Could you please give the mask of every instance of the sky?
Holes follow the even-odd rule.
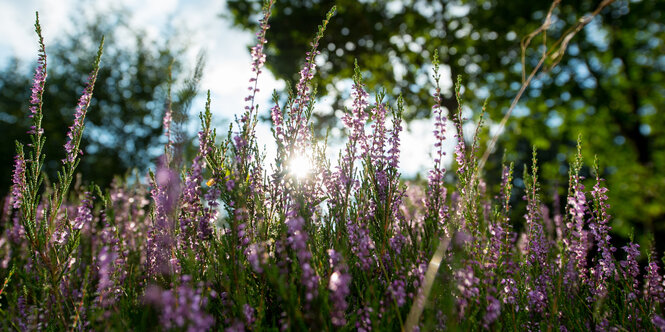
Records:
[[[50,41],[57,40],[59,36],[75,28],[75,23],[71,21],[72,15],[83,9],[86,14],[121,6],[129,9],[131,26],[144,28],[149,39],[158,39],[168,23],[187,32],[187,61],[192,69],[197,55],[200,51],[206,52],[207,60],[203,78],[200,86],[202,91],[211,90],[212,109],[215,120],[229,120],[242,112],[251,72],[251,61],[247,47],[256,41],[253,33],[233,28],[228,20],[220,18],[226,8],[223,0],[146,0],[142,1],[122,0],[0,0],[0,66],[4,66],[10,57],[16,56],[25,63],[34,63],[37,56],[37,44],[33,26],[36,10],[39,14],[47,49]],[[410,177],[420,173],[424,175],[431,162],[429,156],[434,144],[432,132],[433,124],[430,120],[414,120],[402,136],[402,153],[400,165],[403,174]],[[285,82],[275,79],[269,71],[265,70],[259,80],[260,91],[257,100],[264,115],[269,111],[272,90],[283,91]],[[261,123],[257,129],[259,144],[265,144],[267,156],[266,160],[274,160],[274,150],[269,124]],[[204,97],[198,97],[193,104],[192,112],[203,111]],[[341,146],[331,146],[328,150],[333,160]],[[451,156],[453,146],[449,143],[446,148]],[[324,98],[318,107],[326,107]],[[84,10],[93,6],[95,10]],[[227,131],[222,127],[221,132]]]

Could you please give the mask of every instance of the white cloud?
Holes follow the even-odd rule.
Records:
[[[69,25],[66,19],[68,10],[71,6],[71,1],[67,0],[59,1],[48,1],[27,0],[25,1],[8,1],[0,2],[0,35],[3,36],[0,40],[0,64],[5,64],[9,57],[15,56],[22,60],[37,59],[37,38],[34,30],[35,14],[36,10],[40,12],[40,23],[43,29],[43,35],[46,41],[52,40]]]

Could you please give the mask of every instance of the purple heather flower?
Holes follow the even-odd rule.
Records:
[[[166,159],[162,157],[159,162],[156,177],[156,183],[152,183],[151,195],[154,203],[154,217],[153,224],[148,234],[146,245],[146,258],[147,271],[150,276],[159,273],[169,273],[173,269],[178,269],[178,262],[171,254],[171,250],[174,243],[174,238],[175,226],[170,216],[175,206],[180,190],[179,176],[165,165]]]
[[[30,110],[31,114],[28,116],[33,119],[32,124],[28,133],[34,135],[43,135],[43,128],[41,128],[42,99],[47,75],[46,66],[47,68],[46,59],[46,55],[40,29],[39,27],[37,31],[39,38],[40,48],[39,52],[38,65],[35,71],[31,92],[30,105],[31,103]]]
[[[374,265],[374,258],[370,251],[374,249],[374,244],[369,235],[369,231],[364,223],[356,223],[351,220],[347,220],[347,230],[352,252],[357,256],[358,260],[357,264],[365,271],[369,271]]]
[[[249,232],[252,229],[247,229],[247,223],[243,221],[248,220],[247,210],[243,208],[239,208],[234,210],[234,215],[237,222],[237,236],[240,243],[240,247],[246,247],[249,245],[251,236]]]
[[[510,166],[503,166],[502,170],[501,181],[501,193],[500,191],[501,196],[502,208],[507,211],[509,207],[511,195],[512,184],[510,183],[512,176],[512,165]]]
[[[253,325],[256,319],[255,315],[256,311],[252,306],[248,304],[244,304],[243,309],[243,314],[245,319],[245,323],[249,326]]]
[[[597,262],[596,266],[591,271],[594,285],[591,291],[596,295],[600,296],[604,296],[608,290],[606,286],[606,282],[609,278],[613,277],[616,271],[614,255],[612,253],[617,249],[611,245],[609,232],[612,228],[608,225],[610,216],[606,211],[610,207],[607,203],[608,198],[606,194],[608,189],[601,186],[602,179],[598,178],[591,194],[595,203],[594,214],[594,218],[590,219],[589,227],[596,243],[597,248],[601,255]]]
[[[500,224],[491,222],[488,226],[488,230],[491,237],[489,239],[488,258],[485,263],[485,276],[489,279],[494,277],[494,272],[502,256],[508,252],[508,248],[506,248],[507,243],[504,241],[507,237],[506,233],[503,228]]]
[[[84,125],[84,120],[90,103],[97,74],[96,69],[89,77],[86,87],[78,102],[76,109],[74,123],[69,128],[67,135],[67,141],[65,145],[66,157],[63,161],[64,164],[69,163],[73,163],[78,155],[82,153],[78,147],[83,133]]]
[[[348,307],[348,303],[346,302],[346,298],[350,293],[351,275],[347,272],[347,268],[341,261],[341,255],[333,250],[331,249],[327,251],[330,257],[330,263],[334,272],[331,274],[328,287],[330,291],[329,296],[333,308],[331,314],[332,325],[339,327],[344,326],[346,323],[345,313]]]
[[[31,94],[30,103],[35,106],[37,106],[41,103],[41,99],[43,94],[45,81],[47,76],[46,71],[46,54],[41,52],[38,61],[38,65],[35,71],[33,82],[33,86],[31,90]],[[31,110],[34,116],[37,110],[31,107]]]
[[[523,277],[527,284],[529,304],[528,309],[540,313],[547,307],[548,296],[547,295],[548,286],[551,282],[550,278],[552,269],[548,257],[549,250],[551,245],[544,231],[542,220],[542,213],[539,200],[537,182],[537,167],[535,164],[535,151],[534,153],[534,164],[532,167],[533,174],[527,186],[526,194],[524,198],[527,202],[527,214],[524,216],[526,221],[526,228],[524,248],[524,254],[522,270]],[[536,278],[528,272],[535,270],[541,272]]]
[[[585,224],[585,217],[587,209],[586,197],[584,191],[584,187],[580,182],[580,178],[575,175],[573,185],[572,196],[568,197],[569,210],[573,223],[568,223],[567,226],[571,234],[570,245],[571,254],[576,265],[577,274],[583,283],[587,283],[586,261],[588,246],[588,236],[587,232],[584,228]]]
[[[305,262],[307,263],[301,264],[302,270],[302,277],[301,281],[304,286],[306,290],[305,299],[309,302],[313,301],[315,296],[318,294],[318,286],[319,278],[309,262]]]
[[[216,186],[208,188],[208,190],[204,196],[208,206],[203,209],[203,214],[199,223],[200,231],[199,235],[203,238],[208,238],[212,234],[212,230],[211,226],[215,223],[219,214],[218,208],[219,204],[218,199],[221,194],[221,190]]]
[[[272,0],[267,2],[263,10],[263,16],[260,20],[260,30],[256,33],[257,39],[257,44],[251,48],[250,54],[252,59],[252,71],[256,75],[250,79],[250,88],[249,86],[250,95],[244,99],[250,104],[245,107],[247,111],[247,119],[249,119],[254,109],[255,94],[260,90],[257,88],[258,78],[262,71],[261,70],[265,62],[266,56],[264,52],[264,46],[267,42],[265,37],[267,31],[270,27],[268,23],[271,14],[271,10],[274,0]]]
[[[394,114],[392,121],[392,128],[390,137],[388,139],[388,143],[390,144],[390,148],[388,151],[388,165],[396,170],[398,167],[399,160],[400,154],[400,138],[399,136],[403,129],[402,124],[402,120],[400,114]]]
[[[177,201],[181,191],[179,175],[174,171],[170,169],[166,163],[167,162],[165,156],[159,158],[156,174],[156,183],[153,184],[154,188],[160,188],[159,203],[165,214],[170,213],[176,206]],[[158,197],[153,194],[153,201],[158,202]]]
[[[330,276],[329,286],[330,294],[330,300],[334,309],[331,314],[332,324],[339,327],[344,326],[346,323],[345,312],[348,306],[345,298],[350,294],[350,285],[351,277],[348,273],[336,271]]]
[[[430,216],[437,218],[438,222],[443,222],[446,214],[446,208],[444,203],[446,199],[447,191],[444,185],[444,178],[446,170],[443,164],[443,158],[445,155],[443,148],[446,132],[446,125],[447,119],[443,114],[443,110],[441,106],[441,91],[439,85],[438,60],[437,55],[435,55],[435,67],[434,78],[436,82],[436,89],[433,95],[434,99],[434,104],[432,108],[434,119],[434,126],[433,133],[435,138],[434,166],[429,172],[428,179],[426,208]]]
[[[430,170],[427,180],[427,194],[428,198],[426,202],[427,211],[433,216],[437,218],[439,221],[443,221],[446,213],[445,203],[446,197],[446,189],[444,185],[444,177],[446,173],[446,169],[443,165],[443,157],[446,153],[443,150],[443,142],[446,138],[446,118],[443,114],[440,103],[440,90],[437,86],[437,91],[434,96],[435,104],[432,108],[434,112],[435,121],[434,122],[434,136],[436,140],[434,144],[435,151],[434,154],[434,168]]]
[[[318,45],[318,38],[312,45],[312,51],[306,53],[305,64],[300,72],[300,79],[296,86],[296,94],[291,111],[292,121],[289,132],[293,135],[297,135],[298,142],[308,142],[310,137],[310,132],[305,119],[304,112],[310,103],[311,97],[309,84],[315,73],[316,65],[314,58],[319,53],[317,49]]]
[[[661,332],[665,332],[665,319],[659,315],[655,314],[652,319],[652,322],[657,329]]]
[[[103,211],[100,218],[105,225],[100,236],[102,247],[96,258],[96,263],[98,279],[96,304],[100,305],[104,308],[107,308],[114,304],[121,294],[121,286],[124,281],[127,274],[125,267],[126,265],[126,256],[120,250],[120,240],[117,235],[116,226],[111,226],[106,220],[106,216]],[[111,315],[108,311],[104,315]]]
[[[11,217],[11,221],[13,222],[13,227],[10,227],[8,223],[7,225],[8,236],[14,243],[18,244],[22,243],[25,233],[25,229],[21,223],[21,219],[22,213],[15,213],[11,214],[11,209],[7,209],[7,213],[10,213]],[[37,221],[39,219],[43,205],[39,204],[37,212],[38,216]],[[7,196],[7,200],[8,202],[11,196]]]
[[[114,295],[112,290],[115,285],[112,275],[114,271],[114,267],[117,257],[117,253],[108,246],[103,246],[98,255],[97,260],[99,280],[97,287],[97,291],[99,295],[100,304],[105,307],[113,301]]]
[[[227,191],[233,191],[233,190],[235,186],[235,181],[232,179],[228,179],[225,184]]]
[[[393,249],[399,256],[404,245],[407,241],[406,237],[402,234],[401,230],[397,229],[394,234],[393,237],[389,238],[389,244],[392,250]]]
[[[65,243],[69,236],[69,232],[67,228],[61,226],[60,229],[56,229],[53,233],[51,237],[51,241],[56,244],[62,245],[65,244]]]
[[[287,219],[286,224],[288,228],[289,235],[288,242],[292,249],[295,250],[297,255],[299,259],[309,259],[309,255],[310,255],[307,251],[307,244],[306,246],[307,235],[303,231],[304,220],[302,217],[293,215],[292,217]],[[295,214],[294,210],[291,214]]]
[[[359,156],[357,145],[361,143],[362,157],[368,152],[368,144],[365,132],[365,126],[368,116],[366,109],[368,105],[368,95],[361,81],[359,71],[357,71],[354,82],[351,94],[353,105],[350,112],[345,113],[342,120],[348,132],[348,141],[334,174],[327,174],[325,185],[331,195],[329,206],[333,208],[337,206],[343,206],[348,203],[347,200],[354,188],[359,185],[358,181],[354,180],[354,165]],[[338,215],[334,217],[338,223],[343,223],[352,224],[352,221],[346,216]],[[353,233],[356,229],[356,227],[354,224],[349,231]],[[359,239],[356,235],[355,239]]]
[[[372,326],[371,315],[373,311],[372,306],[364,306],[357,310],[357,315],[356,328],[358,332],[367,332],[372,331]]]
[[[77,209],[77,214],[72,226],[75,229],[81,230],[85,225],[89,225],[93,220],[92,209],[91,195],[89,192],[85,192],[84,197],[81,201]]]
[[[526,196],[527,204],[527,214],[524,216],[526,220],[527,234],[526,232],[525,254],[526,258],[525,263],[528,266],[538,266],[546,270],[546,269],[549,264],[547,258],[550,244],[549,241],[545,235],[543,226],[541,222],[542,217],[538,202],[535,186]]]
[[[303,227],[305,222],[302,217],[297,215],[297,206],[294,205],[290,207],[287,217],[286,223],[288,230],[288,236],[287,241],[292,250],[296,253],[302,271],[301,280],[302,285],[305,287],[305,299],[310,303],[318,293],[318,286],[319,278],[310,263],[311,258],[311,254],[307,247],[308,235]]]
[[[352,88],[351,97],[353,100],[353,105],[350,113],[347,113],[341,118],[345,126],[349,131],[349,142],[347,146],[347,152],[353,152],[348,156],[352,159],[348,161],[352,164],[356,157],[355,153],[356,149],[355,148],[357,143],[361,143],[362,157],[367,152],[368,148],[365,135],[365,123],[368,117],[366,110],[369,96],[364,87],[358,76]]]
[[[383,164],[385,156],[384,155],[387,131],[385,124],[387,109],[385,104],[377,100],[377,105],[375,106],[371,115],[371,119],[374,123],[371,125],[372,131],[371,137],[370,158],[372,163],[377,167]]]
[[[288,116],[288,120],[285,124],[284,136],[290,139],[289,145],[293,144],[293,147],[297,147],[300,151],[291,151],[290,154],[296,152],[301,152],[311,145],[312,135],[308,122],[307,111],[312,106],[312,94],[310,84],[315,72],[316,66],[314,59],[319,53],[317,49],[319,41],[323,34],[319,33],[311,45],[312,47],[310,51],[306,53],[305,63],[300,73],[300,78],[296,86],[294,97],[290,100]]]
[[[597,178],[591,194],[596,204],[597,212],[597,216],[596,221],[599,225],[593,225],[592,232],[597,242],[606,241],[608,240],[605,236],[609,232],[610,228],[604,225],[608,223],[610,216],[607,212],[607,210],[609,207],[607,203],[608,198],[607,193],[609,190],[601,185],[603,179]]]
[[[4,225],[6,238],[0,237],[0,248],[4,240],[10,240],[16,244],[22,244],[23,242],[25,231],[20,220],[22,213],[19,211],[13,211],[11,202],[12,200],[12,195],[10,194],[3,199],[2,215],[0,215],[0,224]],[[1,265],[5,268],[8,263],[11,256],[11,250],[5,250],[6,258],[3,260]]]
[[[23,190],[26,186],[26,179],[25,172],[26,170],[24,157],[22,153],[20,153],[15,156],[15,160],[13,173],[12,180],[11,197],[12,207],[15,209],[19,209],[21,206],[23,198]]]
[[[599,332],[604,331],[610,331],[610,323],[608,319],[606,318],[602,318],[595,327],[595,330]]]
[[[421,258],[416,261],[412,266],[410,270],[407,275],[414,281],[412,283],[414,288],[416,289],[420,288],[423,284],[426,272],[428,268],[429,261],[424,258],[424,254],[422,252],[418,254]]]
[[[238,320],[235,320],[230,326],[223,330],[226,332],[245,332],[245,326],[243,322]]]
[[[163,123],[164,133],[167,140],[166,144],[167,148],[171,146],[172,142],[171,133],[172,115],[172,111],[170,103],[169,104],[165,112],[163,119]]]
[[[656,260],[652,258],[654,255],[653,252],[649,258],[649,263],[647,267],[647,273],[644,279],[645,280],[644,289],[644,294],[646,299],[655,303],[659,303],[663,304],[665,301],[665,291],[663,278],[659,272],[659,267]]]
[[[455,86],[455,95],[458,105],[457,111],[452,118],[455,126],[456,132],[454,136],[457,142],[454,151],[456,163],[458,164],[457,173],[460,178],[464,178],[468,167],[469,167],[467,157],[467,149],[465,143],[463,127],[463,123],[466,119],[462,117],[461,90],[461,77],[458,76],[457,84]],[[474,141],[471,153],[473,153],[476,146]]]
[[[52,243],[62,245],[66,243],[70,235],[70,225],[74,227],[74,229],[82,229],[91,222],[86,222],[87,216],[86,207],[86,203],[83,202],[87,200],[87,192],[86,195],[81,201],[80,206],[77,207],[73,205],[65,204],[64,209],[67,213],[61,212],[56,215],[55,224],[55,228],[50,239]],[[65,219],[65,215],[74,217],[74,222],[70,219]],[[92,220],[92,215],[90,215],[88,219]],[[37,220],[39,220],[38,216]]]
[[[193,289],[189,284],[190,276],[183,276],[181,284],[176,288],[169,290],[162,290],[155,286],[150,287],[146,292],[145,298],[146,302],[151,303],[160,309],[160,323],[163,329],[172,329],[176,328],[183,329],[186,327],[188,331],[208,331],[214,324],[214,318],[205,311],[208,299],[202,295],[202,288]]]
[[[444,205],[438,200],[440,199],[445,200],[445,188],[443,187],[444,177],[446,170],[443,166],[443,158],[445,154],[443,147],[443,143],[445,139],[447,118],[443,114],[443,110],[441,106],[440,89],[438,85],[438,63],[436,66],[435,78],[437,83],[436,92],[433,94],[435,103],[432,107],[432,111],[434,116],[434,128],[433,132],[435,139],[434,148],[435,146],[434,159],[434,168],[429,172],[428,181],[428,190],[431,196],[428,202],[428,208],[436,210],[440,210],[439,205]],[[443,197],[439,196],[443,193]]]
[[[629,300],[633,300],[637,298],[637,293],[639,270],[639,266],[636,259],[640,256],[639,245],[631,242],[627,246],[621,247],[627,254],[626,260],[620,262],[621,267],[624,269],[624,276],[628,281],[632,281],[632,286],[628,294]]]
[[[547,296],[545,291],[543,287],[537,286],[537,288],[528,292],[528,297],[529,307],[535,312],[540,313],[544,312],[547,306]]]
[[[259,198],[263,196],[266,187],[263,182],[263,178],[264,174],[263,169],[261,163],[257,163],[253,165],[250,173],[249,182],[249,190],[252,195]]]
[[[457,145],[456,143],[454,154],[455,152],[455,159],[458,165],[457,171],[460,175],[465,173],[466,167],[466,149],[464,140],[462,132],[462,128],[461,125],[458,125],[457,128],[458,133],[454,136],[457,140]]]
[[[190,227],[196,227],[192,223],[201,211],[202,210],[201,201],[202,191],[201,187],[202,175],[202,163],[201,156],[197,155],[194,159],[187,175],[186,175],[182,193],[182,210],[179,219],[182,236],[188,232]]]
[[[445,199],[445,189],[443,185],[444,177],[446,170],[443,166],[443,158],[446,154],[443,148],[443,144],[446,138],[446,126],[447,118],[443,113],[443,109],[441,105],[441,89],[439,83],[440,76],[439,67],[438,53],[435,53],[433,62],[434,68],[433,78],[436,84],[435,91],[432,95],[434,99],[434,104],[432,107],[432,113],[434,117],[434,127],[433,132],[435,140],[434,165],[433,169],[429,171],[428,182],[428,191],[429,199],[426,204],[429,212],[438,214],[439,219],[441,219],[443,202]]]
[[[23,295],[20,295],[17,301],[17,306],[19,317],[17,317],[19,327],[21,331],[28,331],[28,316],[27,307],[25,299]]]
[[[245,147],[247,147],[248,143],[246,139],[242,136],[242,133],[237,133],[233,138],[234,142],[233,142],[235,147],[237,151],[244,151]],[[240,158],[241,153],[237,153],[239,154],[238,158]],[[240,159],[238,162],[240,163]]]
[[[284,120],[283,115],[279,106],[280,105],[274,105],[271,109],[271,117],[274,130],[274,137],[277,144],[281,146],[285,145],[285,140],[286,140],[285,136],[284,127]]]
[[[478,286],[480,279],[475,276],[473,268],[471,265],[467,265],[454,272],[454,274],[457,284],[457,288],[459,292],[458,303],[460,315],[464,314],[466,308],[471,300],[478,296],[480,291]]]
[[[406,300],[407,296],[406,291],[406,282],[402,279],[397,279],[392,281],[392,283],[388,287],[387,291],[390,299],[394,300],[399,308],[406,304]]]
[[[516,304],[517,297],[519,296],[519,290],[517,289],[515,281],[511,278],[505,278],[501,280],[501,288],[500,288],[502,296],[502,300],[504,304]]]
[[[500,316],[501,310],[501,304],[499,300],[492,296],[488,295],[486,298],[487,302],[486,312],[483,318],[483,326],[485,329],[489,329],[489,326]]]
[[[249,245],[245,251],[245,254],[249,263],[253,270],[257,273],[262,273],[263,269],[261,266],[263,263],[262,257],[265,253],[263,247],[256,243]]]
[[[188,237],[188,233],[192,228],[200,239],[204,239],[209,238],[212,232],[210,223],[216,216],[216,212],[209,208],[204,208],[202,202],[203,196],[201,183],[203,179],[203,170],[206,166],[206,157],[211,152],[212,146],[212,142],[210,130],[204,124],[204,129],[198,132],[199,144],[198,153],[193,159],[191,167],[186,175],[185,182],[182,194],[182,209],[179,219],[180,223],[181,233],[185,241],[194,241]],[[211,199],[214,208],[216,201],[216,189],[206,196]],[[205,121],[203,115],[201,121]],[[199,223],[194,224],[195,220]]]

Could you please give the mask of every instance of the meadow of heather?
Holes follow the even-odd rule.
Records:
[[[47,47],[38,20],[35,25],[37,62],[25,117],[31,120],[26,141],[17,141],[13,169],[9,195],[3,199],[0,220],[0,329],[9,331],[132,330],[218,331],[447,331],[665,331],[665,286],[661,253],[632,241],[620,247],[613,238],[611,208],[612,183],[603,180],[602,161],[582,154],[585,136],[578,139],[576,152],[570,152],[568,177],[559,179],[568,195],[556,207],[548,206],[541,185],[538,150],[534,147],[531,161],[524,167],[523,186],[514,187],[515,165],[505,162],[499,179],[486,179],[484,168],[489,155],[499,155],[493,137],[485,138],[484,109],[475,110],[475,132],[463,131],[464,77],[457,78],[454,89],[458,109],[447,110],[441,105],[441,65],[434,51],[430,103],[434,142],[425,179],[409,181],[400,172],[400,153],[410,147],[403,145],[405,101],[402,97],[367,91],[362,68],[356,67],[347,110],[340,119],[345,139],[339,154],[332,157],[326,141],[314,133],[311,117],[324,90],[313,87],[320,41],[334,12],[334,7],[313,34],[310,49],[302,50],[304,60],[299,79],[289,90],[275,92],[274,104],[257,106],[256,92],[260,89],[272,2],[267,0],[251,52],[253,76],[249,81],[245,104],[230,127],[214,129],[211,109],[219,102],[209,98],[201,113],[195,153],[186,153],[173,128],[175,114],[167,100],[163,118],[164,152],[151,169],[117,177],[109,187],[101,187],[76,175],[82,157],[82,141],[100,67],[104,66],[104,40],[99,40],[99,53],[90,55],[88,79],[75,106],[71,127],[58,129],[65,133],[57,176],[46,177],[44,145],[52,133],[43,129],[50,115],[43,102],[44,91],[50,89]],[[272,142],[258,140],[255,126],[267,114],[272,128]],[[267,160],[264,145],[276,145],[275,160]],[[526,207],[514,218],[514,198],[524,202]],[[443,147],[453,144],[452,155]],[[522,84],[526,90],[533,74]]]

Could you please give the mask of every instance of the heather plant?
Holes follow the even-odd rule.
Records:
[[[439,60],[434,52],[432,112],[434,116],[432,166],[425,184],[403,181],[399,168],[404,100],[389,105],[384,90],[371,94],[365,87],[362,69],[355,65],[350,106],[342,117],[347,140],[335,162],[326,154],[327,142],[317,140],[310,121],[318,93],[311,81],[316,73],[319,43],[336,8],[324,18],[307,52],[298,83],[283,96],[276,92],[270,114],[277,151],[275,160],[267,162],[255,131],[261,110],[255,97],[265,61],[264,50],[273,1],[266,1],[255,46],[251,50],[253,73],[245,106],[223,137],[211,126],[213,103],[209,93],[201,121],[196,154],[188,161],[172,138],[172,112],[167,101],[164,118],[165,152],[146,177],[118,177],[108,189],[73,181],[81,150],[80,142],[102,52],[102,44],[68,132],[63,169],[53,184],[40,172],[44,161],[41,98],[46,85],[46,54],[39,21],[35,24],[40,47],[32,94],[30,145],[17,144],[11,195],[4,200],[0,244],[3,284],[0,290],[3,329],[25,330],[188,330],[359,330],[665,330],[663,315],[665,287],[657,252],[650,252],[646,269],[639,268],[640,247],[631,241],[617,252],[611,237],[608,191],[596,160],[593,165],[595,179],[586,182],[581,173],[584,162],[581,137],[570,168],[567,199],[563,209],[549,209],[543,203],[537,150],[524,174],[524,192],[513,187],[513,163],[504,164],[496,193],[482,176],[483,107],[472,138],[464,137],[462,81],[458,78],[455,91],[458,108],[447,115],[441,104]],[[522,196],[527,206],[522,220],[510,220],[512,196]],[[444,140],[453,140],[455,147],[451,172],[444,167]],[[445,131],[452,120],[454,135]],[[584,184],[594,183],[590,192]]]

